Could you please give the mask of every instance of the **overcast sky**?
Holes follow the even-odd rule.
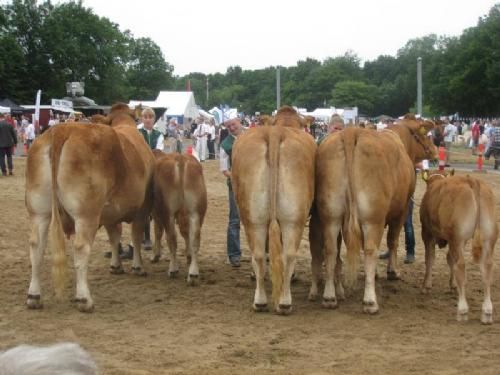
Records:
[[[479,17],[486,15],[492,6],[500,0],[365,0],[309,0],[305,1],[291,0],[175,0],[171,1],[153,0],[83,0],[84,6],[92,8],[97,15],[105,17],[118,24],[121,30],[130,30],[135,38],[149,37],[160,46],[167,61],[174,66],[174,74],[183,75],[192,72],[213,73],[226,71],[227,67],[237,65],[245,69],[257,69],[275,65],[288,66],[295,65],[297,61],[310,57],[320,60],[344,54],[348,50],[352,50],[363,60],[372,60],[383,54],[393,55],[411,39],[434,33],[440,35],[460,35],[463,30],[476,25]]]

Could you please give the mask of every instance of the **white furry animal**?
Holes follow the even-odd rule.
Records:
[[[46,347],[40,347],[28,345],[21,345],[10,349],[0,354],[0,375],[89,375],[95,375],[99,374],[97,367],[90,355],[77,344],[73,343],[60,343]]]

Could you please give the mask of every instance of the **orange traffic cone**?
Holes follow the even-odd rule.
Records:
[[[443,170],[445,169],[446,159],[446,152],[445,147],[441,146],[439,148],[439,170]]]

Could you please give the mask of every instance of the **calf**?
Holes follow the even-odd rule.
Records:
[[[168,274],[171,278],[178,273],[179,267],[176,255],[177,245],[175,226],[176,221],[186,244],[186,252],[189,265],[189,270],[187,280],[190,285],[194,285],[197,281],[199,276],[197,257],[200,245],[200,233],[207,207],[207,193],[201,164],[193,156],[175,153],[167,154],[155,149],[154,154],[156,158],[154,178],[154,199],[153,216],[155,223],[155,238],[153,263],[160,259],[160,245],[163,232],[165,229],[169,249],[171,255]]]
[[[474,261],[479,262],[485,288],[481,319],[483,324],[491,324],[493,307],[490,296],[490,288],[493,277],[493,252],[498,234],[498,230],[495,218],[495,202],[493,193],[490,187],[485,183],[469,176],[454,176],[446,178],[440,174],[434,174],[427,178],[427,189],[422,200],[420,211],[420,217],[422,228],[422,237],[425,247],[426,270],[423,286],[423,292],[429,292],[432,286],[432,270],[435,254],[435,244],[442,248],[448,244],[449,248],[447,259],[450,270],[450,288],[455,278],[459,297],[457,309],[457,321],[465,321],[469,310],[465,295],[465,267],[463,253],[466,241],[473,238],[472,248]]]

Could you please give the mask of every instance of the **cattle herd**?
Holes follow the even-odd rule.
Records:
[[[424,159],[436,159],[436,149],[427,135],[435,123],[408,115],[388,129],[379,132],[353,127],[332,133],[318,147],[311,136],[303,130],[304,120],[291,107],[283,107],[263,126],[244,132],[235,142],[232,155],[232,184],[251,252],[256,284],[253,307],[256,312],[269,310],[265,287],[266,257],[269,257],[272,291],[272,309],[284,316],[292,311],[291,281],[293,277],[297,251],[308,219],[311,256],[311,286],[308,299],[317,300],[324,267],[323,306],[334,309],[356,282],[362,249],[365,280],[363,311],[372,314],[379,310],[375,289],[377,254],[386,226],[389,255],[387,267],[387,279],[398,279],[397,254],[399,237],[416,184],[415,165]],[[122,222],[131,223],[133,247],[140,250],[144,226],[151,214],[155,222],[154,262],[159,260],[161,236],[165,231],[170,252],[169,276],[178,273],[176,222],[185,241],[189,267],[187,282],[193,286],[199,279],[198,259],[200,232],[207,208],[207,194],[201,165],[193,156],[152,152],[136,128],[135,113],[123,104],[116,104],[107,117],[95,118],[95,124],[55,125],[36,140],[29,152],[26,170],[26,204],[32,227],[29,241],[32,273],[26,306],[35,309],[42,307],[40,280],[42,258],[50,235],[53,260],[53,276],[56,293],[60,295],[66,282],[65,236],[74,236],[74,263],[76,275],[75,300],[80,311],[91,312],[94,306],[87,279],[88,259],[99,226],[105,226],[112,248],[110,272],[124,273],[118,252]],[[463,252],[466,242],[472,239],[474,259],[479,263],[484,283],[484,299],[480,321],[486,324],[492,323],[492,304],[490,296],[493,262],[492,257],[498,233],[493,192],[488,185],[470,176],[448,176],[437,172],[423,174],[428,186],[420,207],[426,266],[422,291],[431,289],[435,245],[449,247],[450,285],[458,290],[457,320],[467,320],[468,308],[465,296],[465,270]],[[145,274],[140,251],[134,251],[132,272],[141,276]],[[346,248],[345,257],[341,256],[341,242]]]

